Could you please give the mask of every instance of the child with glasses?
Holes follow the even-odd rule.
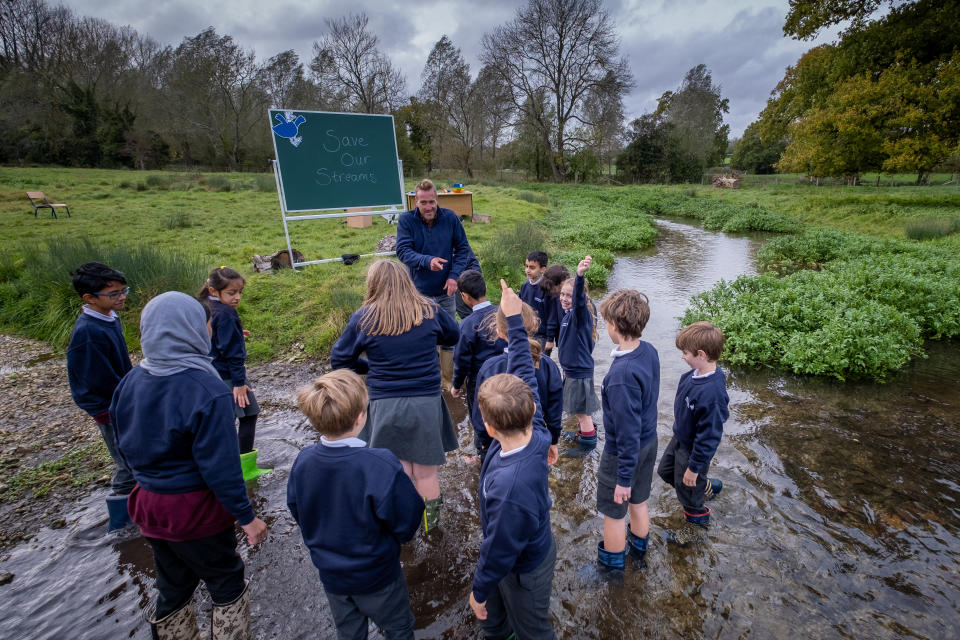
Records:
[[[76,404],[90,415],[97,424],[115,466],[111,484],[112,494],[107,499],[109,530],[121,529],[130,523],[127,511],[127,497],[135,484],[132,474],[118,452],[116,439],[110,417],[109,408],[114,391],[122,378],[132,367],[121,324],[117,312],[123,309],[129,289],[123,274],[101,263],[91,262],[81,266],[71,274],[74,288],[84,303],[71,335],[67,352],[67,371],[71,394]]]

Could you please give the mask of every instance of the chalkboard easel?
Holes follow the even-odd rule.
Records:
[[[398,158],[393,117],[389,115],[270,109],[268,113],[276,157],[273,164],[288,249],[293,256],[288,223],[292,221],[371,215],[371,211],[345,212],[346,208],[389,208],[379,213],[394,221],[404,203],[402,166]],[[342,258],[332,258],[293,263],[293,267],[337,261]],[[287,214],[307,211],[333,211],[337,212],[292,216]],[[364,255],[394,255],[390,252]]]

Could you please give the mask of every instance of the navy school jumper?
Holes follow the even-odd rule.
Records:
[[[242,326],[239,315],[236,309],[217,300],[210,299],[212,335],[210,355],[213,359],[213,365],[224,380],[230,380],[232,385],[236,387],[248,384],[245,366],[246,352]]]
[[[729,399],[726,389],[725,375],[718,366],[715,373],[702,377],[694,377],[694,369],[682,374],[678,386],[674,406],[674,418],[673,433],[679,445],[689,452],[688,468],[693,472],[699,474],[704,467],[709,464],[717,449],[723,433],[723,424],[729,416]]]
[[[536,332],[537,337],[546,337],[546,341],[553,339],[548,330],[548,322],[551,316],[551,307],[553,298],[546,293],[538,284],[531,283],[529,279],[521,285],[519,297],[535,311],[539,320],[539,325]],[[556,323],[554,323],[554,336],[556,332]]]
[[[108,412],[114,392],[122,378],[132,367],[119,318],[108,321],[84,312],[77,319],[71,335],[67,352],[67,372],[71,394],[78,407],[93,417]]]
[[[508,372],[518,376],[531,387],[536,405],[530,442],[520,450],[503,457],[500,442],[494,441],[482,465],[478,488],[483,539],[472,587],[473,595],[478,602],[486,602],[490,594],[508,573],[527,573],[537,568],[545,559],[553,543],[549,511],[552,504],[549,496],[547,454],[550,444],[550,436],[544,424],[537,391],[537,382],[530,354],[528,338],[521,316],[508,317]]]
[[[584,276],[576,276],[573,293],[573,307],[566,311],[561,310],[564,314],[560,323],[558,346],[560,364],[565,376],[576,379],[592,378],[594,373],[594,361],[591,354],[595,345],[593,335],[595,316],[586,301]]]
[[[384,398],[422,396],[439,396],[441,392],[441,375],[436,346],[454,346],[459,338],[459,329],[455,320],[447,313],[434,304],[432,318],[424,318],[420,324],[397,336],[378,335],[372,336],[365,333],[359,326],[367,309],[363,308],[352,314],[343,333],[331,350],[330,356],[332,369],[349,368],[361,375],[365,375],[370,401]],[[366,359],[359,356],[366,351]]]
[[[444,288],[447,279],[458,279],[467,266],[471,252],[463,226],[456,214],[451,210],[438,207],[434,225],[425,224],[417,209],[404,212],[398,220],[396,250],[398,259],[406,265],[417,289],[424,295],[434,297],[446,294]],[[434,256],[447,260],[440,271],[431,271],[430,262]]]
[[[640,449],[657,436],[657,407],[660,379],[660,364],[657,350],[648,342],[642,341],[633,351],[614,357],[608,371],[603,380],[601,392],[605,435],[604,453],[617,458],[617,485],[631,487]]]
[[[454,352],[454,370],[452,384],[453,388],[461,388],[466,380],[471,380],[475,381],[481,367],[490,357],[500,354],[506,346],[506,342],[498,337],[490,340],[489,328],[499,308],[488,303],[475,306],[473,312],[460,323],[460,337]]]

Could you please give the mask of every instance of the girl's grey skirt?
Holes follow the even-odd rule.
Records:
[[[571,415],[578,414],[592,414],[600,408],[593,382],[593,377],[587,378],[577,378],[565,377],[563,384],[563,410]]]
[[[371,400],[368,407],[367,422],[359,437],[367,442],[370,447],[385,448],[391,451],[401,460],[422,465],[444,465],[446,452],[456,450],[459,445],[454,424],[442,396],[399,397]]]

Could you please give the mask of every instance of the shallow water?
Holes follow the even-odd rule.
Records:
[[[883,386],[803,379],[768,371],[732,371],[728,376],[732,412],[710,473],[725,483],[724,491],[711,505],[714,515],[707,544],[684,551],[665,544],[665,530],[681,525],[682,515],[671,490],[655,478],[650,504],[652,528],[647,570],[629,567],[620,583],[600,580],[593,567],[602,520],[595,510],[595,473],[600,451],[581,459],[563,458],[551,473],[553,527],[559,550],[551,609],[561,638],[728,638],[757,637],[846,638],[955,637],[960,615],[960,472],[960,349],[956,343],[941,343],[889,384]],[[103,536],[103,491],[69,507],[66,528],[44,531],[0,560],[0,570],[15,573],[14,582],[1,587],[0,638],[150,638],[140,612],[152,598],[152,558],[142,539],[122,540]],[[257,431],[261,459],[276,469],[250,486],[257,512],[270,524],[270,540],[254,550],[239,544],[252,580],[254,635],[258,638],[328,638],[334,632],[316,573],[285,506],[286,475],[298,450],[317,439],[291,407],[294,378],[274,378],[257,383],[263,412]],[[655,249],[617,260],[608,286],[638,288],[650,296],[652,313],[644,337],[660,351],[662,375],[658,432],[661,452],[669,440],[675,384],[686,368],[673,344],[680,316],[690,296],[725,278],[753,272],[752,259],[763,238],[726,236],[673,221],[658,221],[662,235]],[[417,537],[402,553],[420,638],[480,637],[466,603],[480,539],[475,496],[478,470],[454,452],[441,472],[445,499],[442,537]],[[596,353],[598,389],[612,347],[602,326]],[[462,406],[448,397],[468,452],[470,437]],[[209,599],[201,593],[201,612],[209,610]]]

